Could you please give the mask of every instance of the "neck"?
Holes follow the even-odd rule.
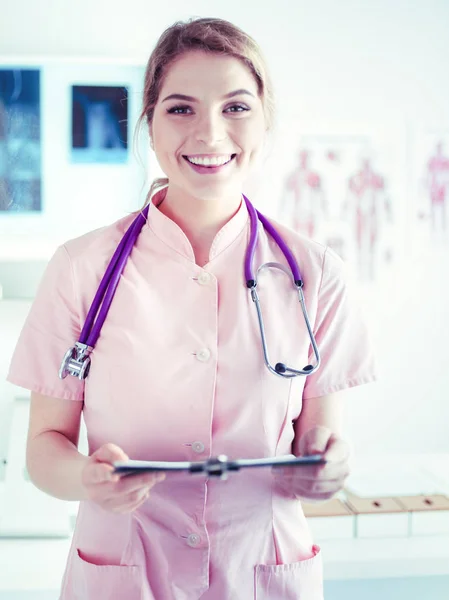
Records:
[[[228,198],[223,198],[218,201],[205,200],[186,194],[181,190],[173,186],[169,186],[164,199],[159,205],[159,210],[178,225],[183,231],[191,243],[193,248],[197,248],[203,253],[208,251],[216,235],[227,222],[238,212],[242,199],[241,193]]]

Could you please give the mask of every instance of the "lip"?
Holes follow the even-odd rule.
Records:
[[[231,158],[228,162],[223,165],[217,166],[207,166],[209,167],[199,165],[195,165],[188,160],[187,156],[182,155],[187,164],[196,172],[200,174],[209,174],[209,175],[221,172],[226,170],[233,162],[236,157],[236,154],[231,154]],[[191,155],[196,157],[202,155]],[[204,155],[207,156],[212,156],[210,155]]]

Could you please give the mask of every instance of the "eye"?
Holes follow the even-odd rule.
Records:
[[[243,112],[251,110],[246,106],[241,104],[236,104],[229,107],[225,110],[229,110],[231,111],[229,112]],[[236,110],[231,110],[229,109],[238,109]]]
[[[183,105],[177,105],[167,109],[167,113],[171,114],[175,114],[182,115],[187,114],[186,110],[187,111],[191,110],[189,106]],[[225,112],[235,113],[239,113],[251,110],[246,106],[242,104],[235,104],[225,109]]]
[[[172,107],[169,109],[167,109],[167,113],[172,114],[186,114],[185,112],[181,112],[179,111],[184,111],[189,109],[191,107],[187,106],[183,106],[179,105],[177,106]]]

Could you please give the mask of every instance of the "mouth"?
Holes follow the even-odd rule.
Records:
[[[212,174],[224,171],[228,168],[234,160],[237,154],[231,154],[230,159],[226,162],[222,164],[215,165],[215,164],[208,165],[200,164],[196,164],[190,161],[188,156],[184,155],[183,156],[184,159],[195,172],[202,174]]]

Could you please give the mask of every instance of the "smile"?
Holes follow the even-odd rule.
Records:
[[[223,170],[230,165],[236,156],[236,154],[232,154],[230,155],[225,155],[218,157],[209,157],[183,156],[183,157],[193,170],[199,173],[213,174]]]

